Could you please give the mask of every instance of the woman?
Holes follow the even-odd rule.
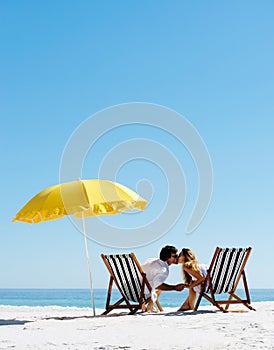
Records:
[[[195,254],[191,250],[187,248],[183,248],[179,256],[178,262],[182,264],[182,268],[185,285],[185,287],[189,288],[189,294],[187,298],[178,311],[194,310],[194,308],[196,297],[196,293],[200,291],[200,285],[205,279],[207,272],[208,266],[204,264],[198,263]]]

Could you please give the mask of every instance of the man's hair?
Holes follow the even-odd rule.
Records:
[[[160,252],[160,259],[163,261],[165,261],[170,258],[172,254],[177,254],[178,251],[176,247],[175,246],[171,246],[167,245],[168,246],[163,247]]]

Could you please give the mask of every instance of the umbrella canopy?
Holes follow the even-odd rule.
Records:
[[[135,209],[144,210],[147,202],[135,192],[124,186],[118,183],[104,180],[76,180],[78,181],[69,182],[52,186],[42,191],[32,198],[14,217],[13,222],[18,221],[29,223],[34,223],[61,218],[65,215],[70,215],[75,214],[77,218],[81,218],[83,213],[86,216],[93,216],[110,215],[129,210]]]
[[[87,260],[88,266],[93,313],[95,316],[95,309],[91,274],[85,223],[84,217],[89,216],[113,215],[123,211],[135,209],[144,210],[146,206],[147,202],[135,192],[124,186],[118,183],[104,180],[95,180],[80,180],[59,184],[48,188],[42,191],[32,198],[16,215],[12,221],[19,221],[29,223],[36,223],[61,218],[66,215],[70,215],[75,214],[77,218],[82,218]]]

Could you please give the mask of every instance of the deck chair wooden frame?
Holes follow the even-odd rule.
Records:
[[[150,293],[152,289],[134,253],[128,254],[106,255],[100,254],[109,272],[110,276],[108,291],[106,302],[106,310],[103,315],[107,314],[114,309],[128,308],[130,310],[129,314],[133,314],[137,312],[137,310],[142,309],[142,305],[150,300]],[[122,298],[110,305],[113,285],[114,282],[122,297]],[[159,310],[163,311],[160,303],[157,299],[156,303]]]
[[[251,252],[252,248],[223,248],[217,247],[214,254],[204,282],[201,285],[201,290],[194,309],[196,312],[203,296],[206,299],[215,306],[224,312],[228,312],[228,309],[231,304],[242,304],[251,310],[255,310],[250,304],[251,304],[245,271],[245,267]],[[236,293],[238,284],[242,277],[245,294],[245,299],[240,298]],[[228,299],[224,300],[216,300],[215,295],[225,293],[228,295]]]

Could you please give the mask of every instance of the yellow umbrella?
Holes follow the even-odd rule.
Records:
[[[83,227],[88,265],[93,312],[95,316],[95,310],[91,276],[90,263],[86,233],[85,222],[84,218],[87,216],[113,215],[128,210],[137,209],[144,210],[147,202],[135,192],[124,186],[118,183],[104,180],[80,180],[59,184],[48,188],[42,191],[32,198],[16,215],[12,221],[20,221],[28,223],[36,223],[61,218],[65,215],[70,215],[75,214],[77,218],[83,218]]]

